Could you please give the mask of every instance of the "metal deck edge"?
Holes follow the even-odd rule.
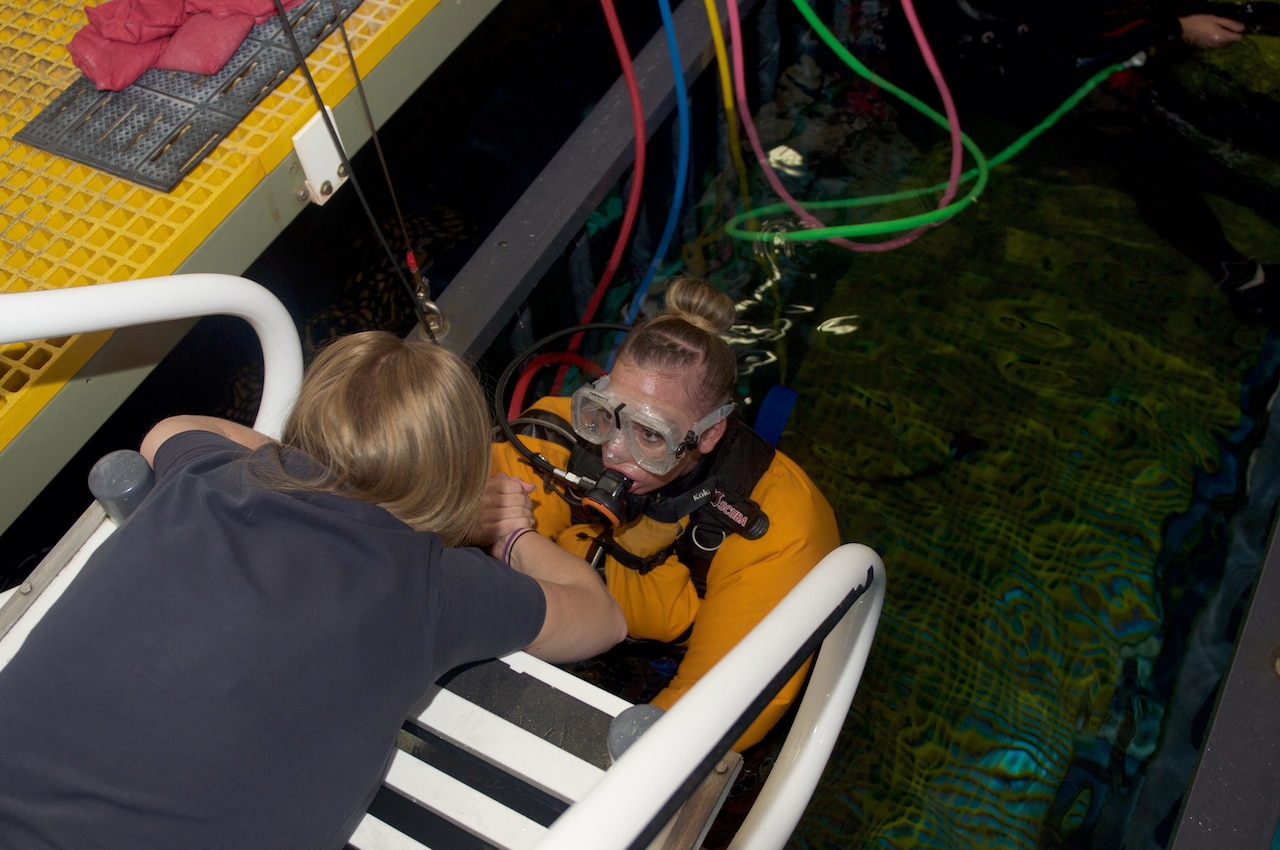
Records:
[[[1275,726],[1280,695],[1280,535],[1272,534],[1211,720],[1208,732],[1169,847],[1173,850],[1222,850],[1226,848],[1273,848],[1280,830],[1280,730]]]

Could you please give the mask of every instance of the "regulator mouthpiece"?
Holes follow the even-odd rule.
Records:
[[[626,523],[628,519],[626,495],[635,483],[615,470],[606,469],[597,481],[581,498],[582,506],[596,513],[607,527],[616,528]]]

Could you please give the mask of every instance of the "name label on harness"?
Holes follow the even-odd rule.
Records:
[[[716,490],[713,497],[711,504],[729,519],[738,525],[745,528],[748,522],[748,517],[738,509],[734,507],[725,500],[723,491]]]

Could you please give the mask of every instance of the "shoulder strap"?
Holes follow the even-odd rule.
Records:
[[[692,512],[690,528],[676,541],[676,555],[690,571],[691,578],[700,597],[705,596],[707,576],[711,562],[726,537],[731,533],[741,534],[749,539],[757,539],[768,530],[768,517],[750,497],[755,486],[773,461],[776,451],[772,445],[735,416],[730,418],[728,429],[715,451],[708,479],[713,485],[712,496]]]

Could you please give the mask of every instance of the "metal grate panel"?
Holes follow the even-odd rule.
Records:
[[[15,139],[160,191],[169,192],[201,162],[254,108],[299,66],[279,18],[256,25],[221,71],[211,76],[154,69],[147,71],[134,84],[118,92],[100,92],[87,77],[80,77],[15,135]],[[311,0],[287,12],[301,50],[308,55],[352,13],[359,0]]]

